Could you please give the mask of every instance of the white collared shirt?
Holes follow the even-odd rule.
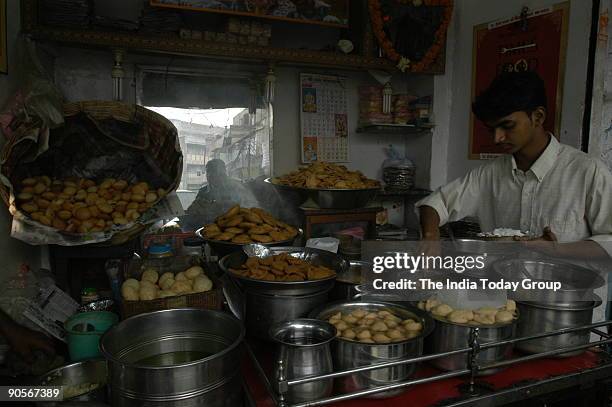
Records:
[[[560,242],[571,242],[587,239],[596,241],[612,256],[612,175],[605,164],[572,147],[560,143],[551,135],[549,145],[528,171],[524,172],[517,168],[513,155],[505,155],[470,171],[467,175],[455,180],[415,204],[417,208],[424,205],[434,208],[440,216],[440,225],[469,216],[477,216],[483,233],[499,228],[510,228],[541,235],[544,228],[549,226]]]

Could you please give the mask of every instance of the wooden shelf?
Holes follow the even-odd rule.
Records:
[[[393,134],[420,134],[428,132],[435,126],[430,124],[424,125],[402,124],[371,124],[367,125],[359,126],[356,130],[357,133],[370,133]]]
[[[72,29],[43,26],[38,26],[28,34],[34,39],[40,41],[48,41],[106,48],[120,48],[135,51],[145,51],[169,54],[195,56],[228,57],[234,59],[239,59],[263,61],[272,61],[291,64],[326,66],[349,69],[394,69],[393,63],[381,58],[368,58],[357,55],[348,55],[332,52],[301,50],[296,50],[281,48],[209,42],[202,40],[182,39],[177,36],[159,36],[117,31],[113,32],[88,29]]]
[[[368,70],[372,69],[389,70],[396,70],[395,64],[386,59],[372,56],[373,41],[370,34],[365,35],[363,53],[343,54],[338,52],[309,50],[211,42],[203,39],[181,39],[177,33],[158,35],[126,31],[115,31],[90,28],[68,28],[44,25],[40,23],[38,13],[38,0],[21,0],[22,31],[38,41],[47,41],[89,47],[96,47],[106,49],[122,49],[133,51],[178,55],[223,58],[256,62],[272,62],[289,65],[308,66],[318,66],[354,70]],[[438,59],[424,74],[440,74],[444,72],[444,51]],[[369,28],[369,21],[365,21],[367,28]]]

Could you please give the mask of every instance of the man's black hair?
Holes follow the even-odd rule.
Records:
[[[546,108],[547,104],[546,94],[544,82],[537,73],[530,71],[525,72],[510,72],[502,73],[494,79],[487,89],[477,96],[472,106],[472,111],[478,119],[485,122],[496,120],[518,111],[524,111],[529,115],[540,106]]]

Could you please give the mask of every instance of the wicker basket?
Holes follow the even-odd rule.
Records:
[[[182,155],[178,146],[178,137],[176,128],[169,120],[157,113],[140,106],[110,101],[82,101],[63,105],[65,120],[84,114],[95,122],[97,128],[118,145],[140,150],[164,172],[168,185],[161,185],[168,192],[175,190],[179,184],[182,171]],[[0,196],[14,216],[18,213],[15,206],[11,205],[13,198],[12,186],[18,184],[27,174],[28,162],[44,151],[45,140],[38,134],[32,134],[32,124],[17,128],[14,134],[3,147],[0,157],[1,166],[0,171],[10,185],[0,182]],[[71,235],[58,231],[55,239],[53,230],[46,230],[46,235],[50,235],[48,243],[67,244],[66,240],[71,240],[70,245],[98,242],[107,239],[102,245],[116,245],[124,243],[142,233],[146,227],[136,222],[132,227],[114,232],[110,239],[76,234]],[[127,136],[118,136],[112,132],[111,127],[105,128],[105,124],[111,120],[138,126],[140,133]]]
[[[210,291],[173,297],[164,298],[146,301],[122,301],[121,306],[121,314],[124,319],[134,315],[160,310],[182,308],[193,308],[219,310],[222,309],[223,301],[223,293],[220,284],[217,280],[213,279],[214,288]]]

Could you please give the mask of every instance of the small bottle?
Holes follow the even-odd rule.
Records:
[[[99,295],[96,289],[97,288],[89,287],[85,287],[81,292],[81,305],[84,305],[89,303],[95,301],[99,300]]]
[[[183,241],[183,246],[181,252],[182,255],[189,257],[189,261],[194,264],[200,264],[202,260],[203,253],[202,252],[202,246],[204,242],[202,239],[195,237],[191,238],[185,238]]]

